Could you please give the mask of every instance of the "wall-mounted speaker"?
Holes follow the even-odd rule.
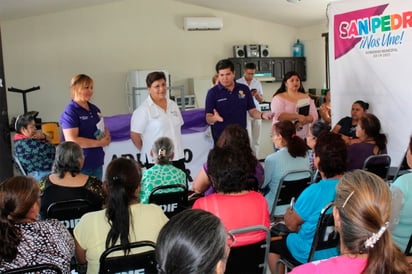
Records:
[[[244,58],[246,55],[245,50],[245,46],[243,45],[234,45],[233,47],[234,57],[237,58]]]
[[[260,57],[269,57],[270,55],[270,54],[269,50],[268,45],[263,45],[262,43],[259,47],[260,55]]]

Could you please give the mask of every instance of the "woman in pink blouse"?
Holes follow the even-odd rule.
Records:
[[[327,274],[331,273],[338,274],[344,274],[348,273],[355,274],[367,273],[404,274],[411,273],[411,267],[408,263],[405,256],[394,243],[388,228],[390,219],[391,209],[391,193],[385,182],[381,178],[374,174],[361,170],[356,170],[352,172],[346,172],[337,184],[333,212],[335,228],[340,233],[340,256],[334,257],[326,260],[311,262],[294,268],[291,274],[304,274],[308,273]]]
[[[286,73],[282,81],[281,87],[275,93],[271,103],[271,109],[274,114],[272,125],[278,122],[278,121],[289,120],[295,123],[297,132],[296,134],[303,139],[306,137],[309,128],[309,124],[318,119],[318,115],[316,107],[313,100],[306,94],[301,83],[301,79],[298,73],[294,71],[291,71]],[[297,107],[300,102],[303,102],[309,103],[309,112],[304,114],[299,114]]]

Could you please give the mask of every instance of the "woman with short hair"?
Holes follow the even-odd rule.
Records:
[[[15,126],[16,133],[13,139],[13,143],[14,155],[20,163],[26,175],[34,177],[36,180],[40,180],[46,174],[50,173],[55,153],[55,146],[50,141],[50,137],[43,133],[37,131],[34,117],[28,114],[18,115],[16,119]]]
[[[150,155],[151,148],[155,140],[160,137],[167,136],[172,140],[175,147],[174,154],[172,161],[173,165],[185,172],[185,163],[183,146],[182,142],[181,127],[184,122],[179,108],[175,102],[168,98],[168,88],[166,84],[166,76],[164,72],[159,71],[155,71],[148,74],[146,78],[146,82],[149,95],[145,101],[133,112],[131,119],[130,136],[134,144],[140,152],[140,161],[148,168],[153,167],[155,160]]]
[[[42,200],[40,214],[43,219],[47,217],[47,210],[50,205],[55,202],[77,199],[84,199],[89,201],[94,209],[97,210],[101,209],[104,202],[105,195],[102,186],[102,182],[94,176],[91,176],[81,173],[81,169],[83,165],[84,161],[83,151],[77,143],[69,141],[58,144],[56,149],[56,153],[51,174],[43,177],[40,181],[40,188],[42,191]]]
[[[159,137],[154,143],[150,153],[151,157],[155,159],[155,166],[143,171],[142,185],[139,196],[140,196],[140,202],[145,204],[149,203],[149,197],[152,190],[158,186],[164,186],[176,184],[180,184],[187,187],[186,174],[178,168],[172,165],[172,161],[174,154],[174,146],[172,140],[167,137]],[[172,188],[159,191],[159,193],[166,193],[180,190],[178,189]]]
[[[94,92],[94,81],[90,76],[83,74],[78,74],[73,77],[70,82],[71,100],[62,113],[60,118],[60,122],[65,140],[78,143],[83,150],[84,156],[84,164],[82,168],[82,173],[102,179],[102,169],[104,162],[104,152],[103,147],[107,146],[111,143],[110,131],[104,126],[103,117],[101,111],[98,107],[90,102]]]

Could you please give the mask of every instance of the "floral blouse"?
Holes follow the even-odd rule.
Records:
[[[74,255],[74,247],[75,247],[73,238],[64,225],[60,222],[54,219],[43,221],[37,221],[30,223],[15,224],[20,228],[22,235],[21,243],[18,246],[18,252],[16,258],[10,262],[6,262],[2,261],[0,265],[0,272],[16,268],[32,265],[47,263],[53,264],[61,268],[63,273],[70,273],[70,263],[71,259]]]

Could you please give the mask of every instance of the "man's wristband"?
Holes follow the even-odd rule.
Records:
[[[261,115],[261,119],[263,119],[263,113],[262,111],[260,117]]]

